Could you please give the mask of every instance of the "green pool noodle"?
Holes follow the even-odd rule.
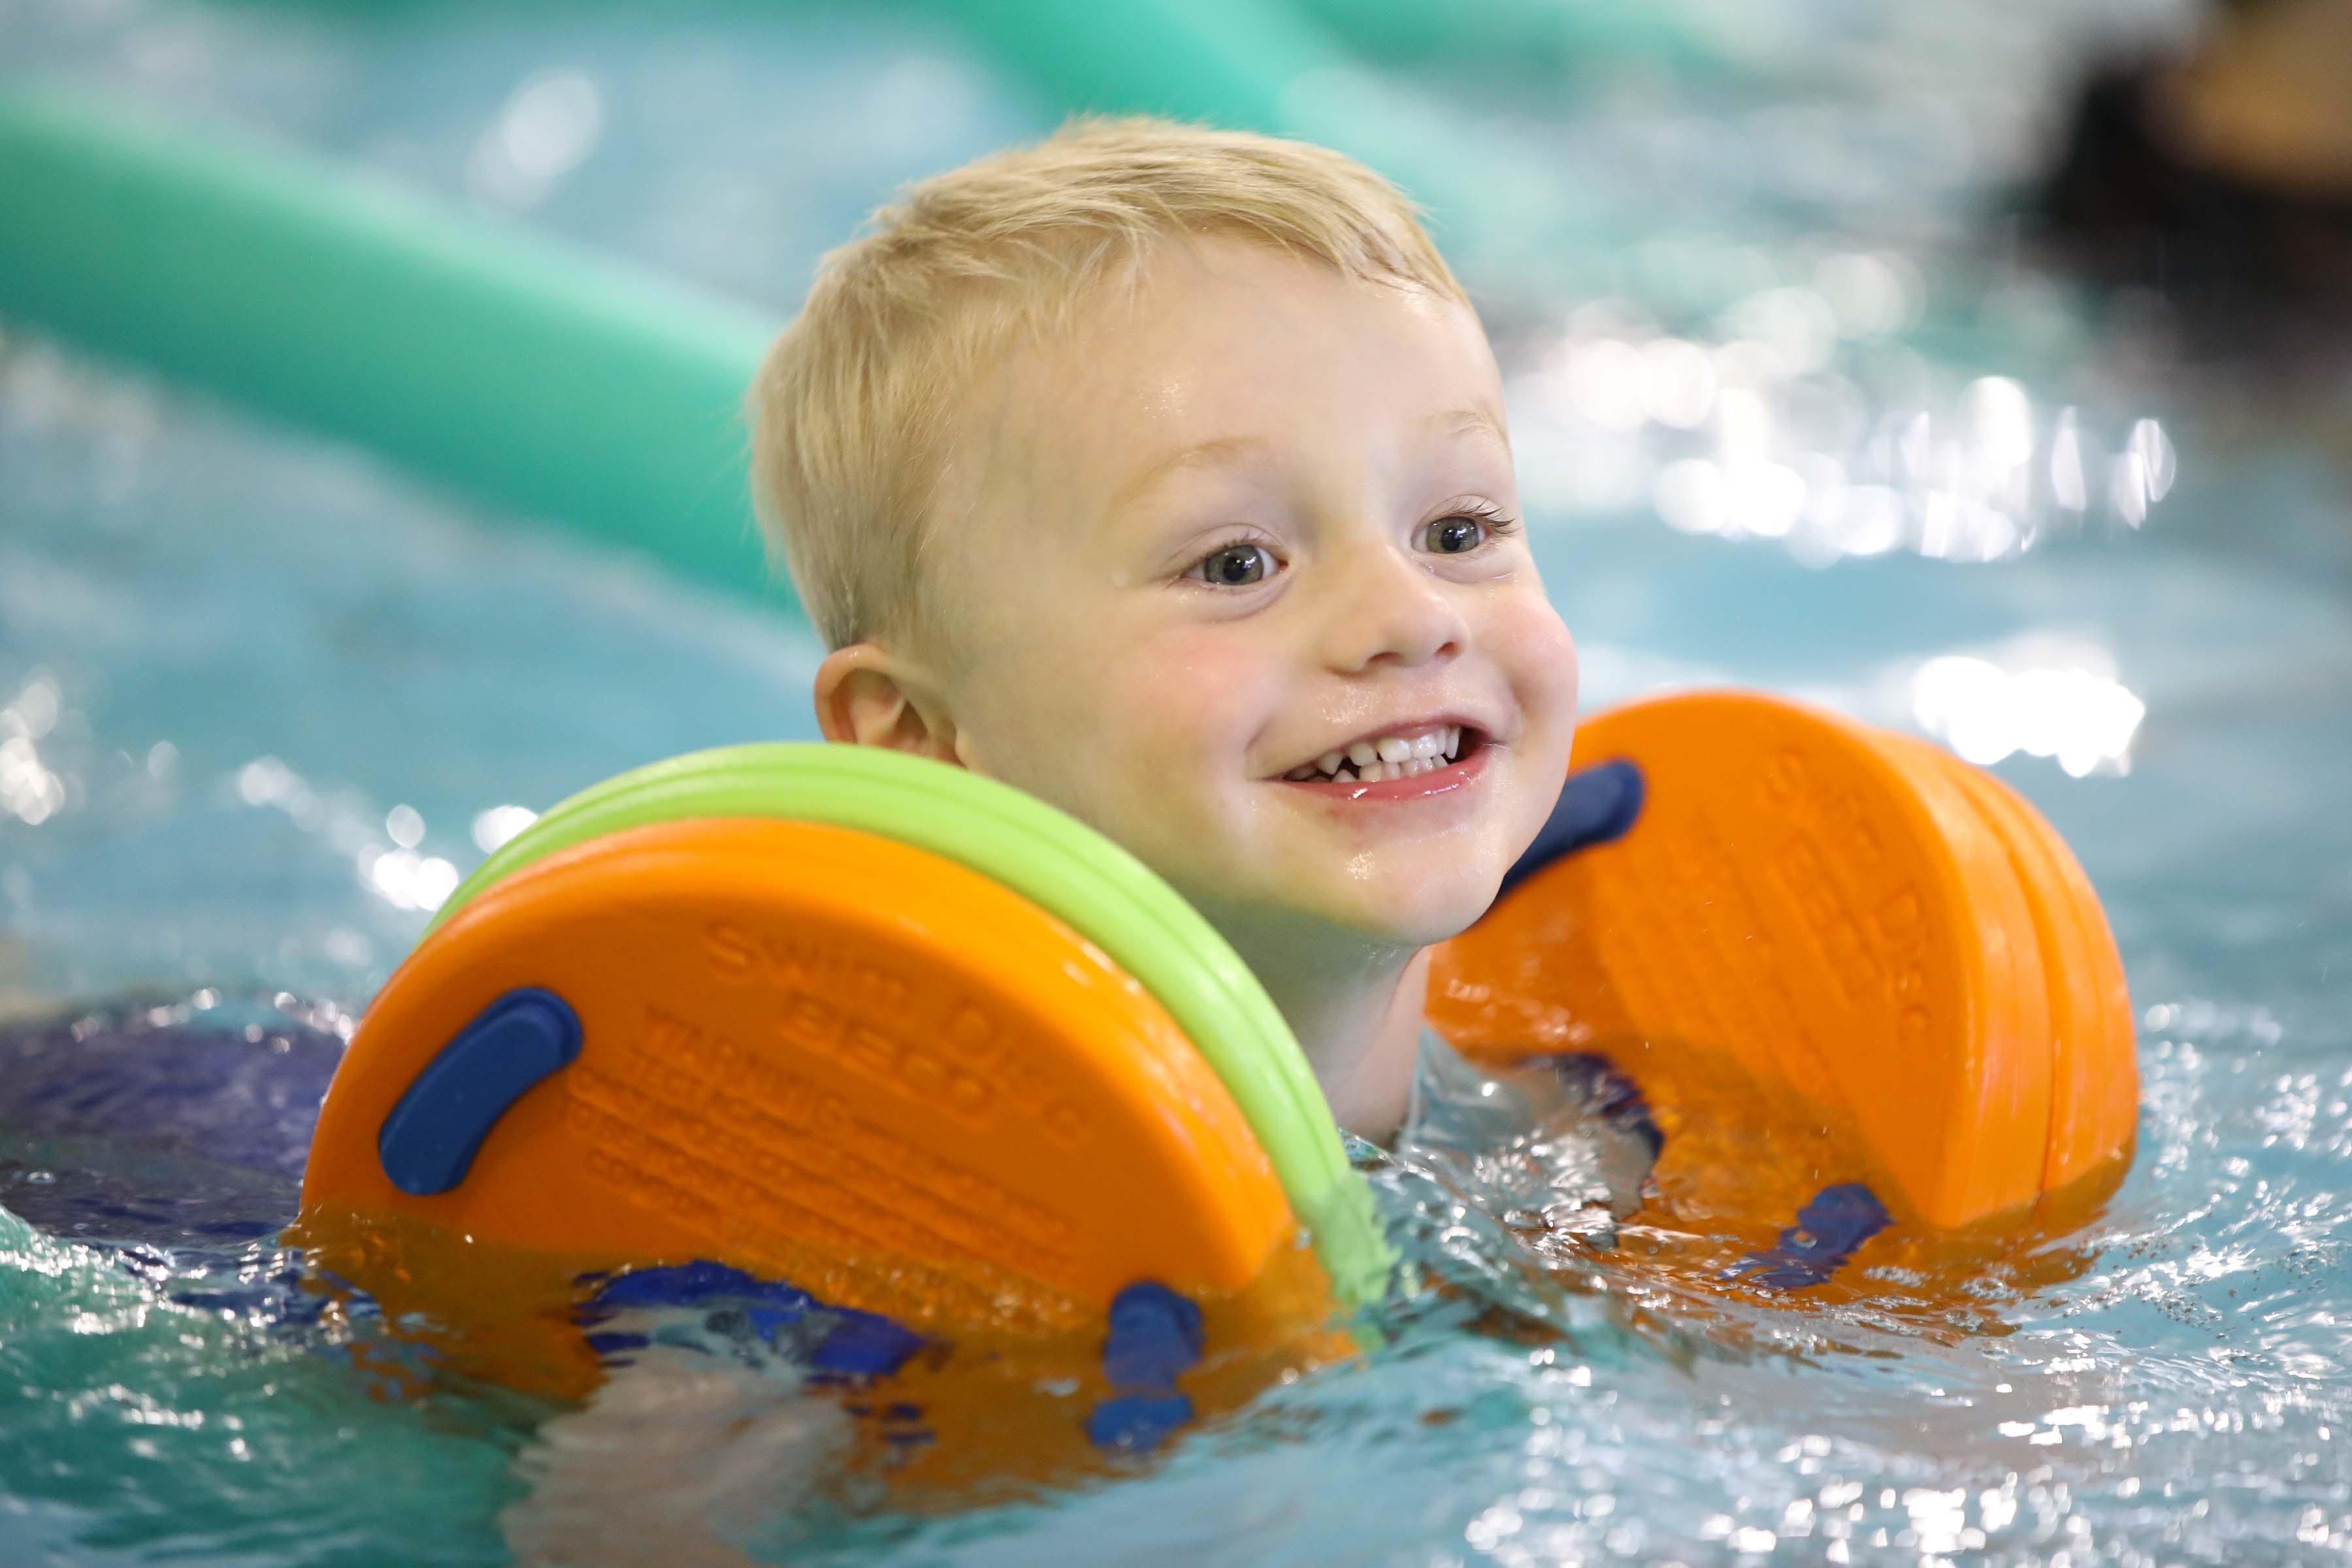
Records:
[[[0,92],[0,313],[228,395],[269,414],[351,440],[502,508],[561,521],[596,540],[651,553],[689,577],[792,603],[766,562],[750,510],[740,402],[761,353],[782,323],[761,313],[510,226],[457,215],[431,201],[310,159],[151,121],[91,100],[38,89]]]

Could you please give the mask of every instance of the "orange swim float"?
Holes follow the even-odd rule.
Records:
[[[488,1244],[545,1248],[601,1268],[715,1258],[921,1328],[1055,1331],[1097,1321],[1120,1287],[1150,1277],[1191,1294],[1231,1294],[1252,1281],[1295,1227],[1287,1202],[1231,1096],[1158,1004],[1063,925],[1001,886],[938,857],[849,830],[794,822],[721,819],[644,827],[532,864],[469,905],[386,988],[326,1103],[306,1182],[306,1204],[404,1215]],[[579,1018],[578,1055],[514,1102],[446,1187],[401,1161],[394,1114],[432,1062],[516,989],[519,976]]]
[[[300,1235],[321,1270],[372,1293],[392,1319],[415,1313],[447,1327],[439,1349],[465,1370],[559,1394],[594,1386],[598,1356],[569,1322],[594,1283],[648,1270],[715,1268],[739,1281],[786,1281],[829,1310],[888,1321],[898,1342],[1034,1342],[1095,1335],[1139,1285],[1204,1314],[1198,1350],[1267,1347],[1317,1329],[1383,1255],[1368,1199],[1301,1058],[1255,982],[1208,927],[1121,850],[1014,791],[938,764],[864,749],[775,746],[667,764],[550,812],[530,843],[485,869],[375,999],[328,1092],[305,1175]],[[897,790],[930,813],[918,830],[1090,919],[1087,931],[953,855],[852,826]],[[1223,1047],[1223,1067],[1177,1023],[1165,994]],[[1149,989],[1110,948],[1160,981]]]
[[[1465,1052],[1498,1061],[1559,1051],[1600,1054],[1633,1078],[1670,1118],[1724,1081],[1781,1096],[1864,1147],[1818,1150],[1798,1184],[1867,1170],[1894,1190],[1880,1194],[1910,1218],[1953,1229],[2020,1211],[2090,1173],[2120,1170],[2137,1100],[2130,1010],[2112,939],[2086,878],[2045,822],[2002,784],[1932,747],[1779,699],[1727,691],[1633,703],[1589,721],[1578,734],[1575,767],[1629,762],[1646,782],[1639,816],[1622,836],[1531,875],[1474,929],[1439,949],[1433,969],[1431,1020]],[[1706,1161],[1705,1128],[1697,1139],[1666,1140],[1669,1162]]]

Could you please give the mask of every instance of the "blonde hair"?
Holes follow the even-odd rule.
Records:
[[[1415,286],[1468,304],[1406,197],[1381,177],[1339,153],[1297,142],[1135,117],[1076,119],[1037,144],[989,156],[914,184],[872,216],[859,237],[824,257],[803,312],[770,349],[749,394],[754,494],[772,546],[779,542],[806,612],[829,647],[914,632],[931,507],[959,392],[999,354],[1070,322],[1077,303],[1108,283],[1131,293],[1152,247],[1171,237],[1219,234],[1253,240],[1365,280]]]

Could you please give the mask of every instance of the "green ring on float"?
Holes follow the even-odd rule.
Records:
[[[692,752],[621,774],[564,800],[490,856],[439,908],[425,935],[489,886],[539,859],[612,833],[680,820],[751,816],[802,821],[863,831],[933,853],[991,878],[1029,899],[1100,948],[1158,999],[1224,1083],[1258,1139],[1294,1211],[1307,1226],[1336,1293],[1349,1306],[1375,1298],[1393,1260],[1366,1185],[1349,1163],[1334,1118],[1297,1041],[1260,983],[1220,934],[1172,888],[1131,854],[1085,824],[1015,788],[940,763],[875,747],[772,742]]]

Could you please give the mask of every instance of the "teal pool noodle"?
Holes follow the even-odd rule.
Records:
[[[277,416],[363,444],[422,474],[510,510],[559,521],[597,540],[648,552],[688,576],[791,603],[764,558],[749,504],[740,397],[781,321],[507,225],[449,212],[434,202],[317,162],[169,125],[56,91],[0,91],[0,313],[228,395]]]
[[[1278,132],[1286,121],[1283,100],[1286,84],[1327,61],[1329,47],[1315,29],[1268,0],[917,0],[917,6],[949,19],[989,51],[1008,72],[1028,81],[1050,103],[1074,110],[1164,113],[1228,128]]]
[[[1482,68],[1520,80],[1536,74],[1559,73],[1565,91],[1573,68],[1587,61],[1639,58],[1705,72],[1727,67],[1721,49],[1695,18],[1673,6],[1625,4],[1623,0],[1292,0],[1300,15],[1327,28],[1347,45],[1382,61],[1410,65],[1435,60]]]
[[[1075,110],[1143,112],[1308,140],[1347,153],[1388,176],[1429,210],[1440,246],[1474,272],[1541,277],[1552,258],[1571,246],[1589,247],[1622,228],[1622,216],[1600,208],[1574,175],[1466,122],[1411,80],[1367,68],[1319,25],[1276,0],[922,0],[931,12],[949,18],[1053,105]]]

